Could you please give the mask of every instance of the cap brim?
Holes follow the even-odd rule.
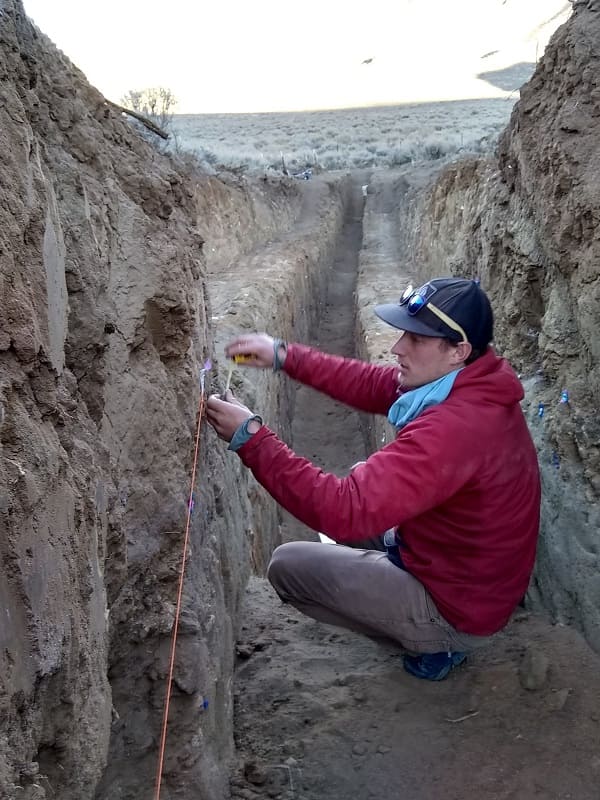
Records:
[[[407,331],[420,335],[435,337],[444,337],[443,333],[430,327],[422,322],[417,316],[408,314],[407,308],[396,303],[378,305],[374,309],[376,315],[386,323],[400,330]]]

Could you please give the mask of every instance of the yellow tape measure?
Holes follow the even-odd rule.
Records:
[[[237,354],[231,357],[229,365],[225,388],[223,397],[226,394],[230,387],[230,385],[234,364],[242,364],[253,360],[257,357],[256,354],[250,353],[240,353],[242,354]]]

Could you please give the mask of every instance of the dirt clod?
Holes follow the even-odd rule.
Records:
[[[532,691],[536,691],[541,689],[547,684],[550,662],[546,654],[535,649],[529,648],[524,655],[519,671],[519,676],[521,684],[525,689]]]

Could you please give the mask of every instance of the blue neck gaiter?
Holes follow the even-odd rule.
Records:
[[[461,370],[458,369],[436,380],[402,394],[391,406],[388,413],[388,421],[399,430],[429,407],[443,402],[449,395],[456,377]]]

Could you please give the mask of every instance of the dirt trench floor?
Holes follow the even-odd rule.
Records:
[[[489,649],[475,655],[440,684],[420,681],[403,672],[400,648],[315,622],[281,603],[265,579],[253,578],[248,588],[239,643],[234,692],[237,759],[231,784],[232,798],[273,798],[283,800],[471,800],[600,800],[600,660],[575,631],[522,609]],[[328,470],[342,474],[366,454],[358,415],[301,386],[298,390],[292,435],[294,449]],[[353,356],[355,277],[362,237],[362,199],[357,195],[351,205],[330,277],[325,311],[312,342],[330,351]],[[284,539],[316,539],[316,535],[287,515],[283,527]]]

